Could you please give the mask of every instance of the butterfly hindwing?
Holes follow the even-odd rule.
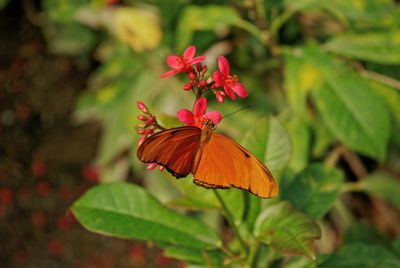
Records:
[[[165,167],[173,175],[178,178],[187,176],[191,171],[192,162],[197,150],[200,141],[201,131],[198,127],[186,126],[185,127],[181,127],[164,130],[156,133],[146,139],[137,151],[137,155],[140,160],[147,163],[156,163]]]
[[[224,136],[217,133],[212,133],[209,142],[203,145],[200,151],[201,155],[197,165],[193,165],[192,170],[195,179],[194,182],[199,185],[206,188],[225,188],[234,187],[247,190],[256,195],[265,198],[269,198],[277,195],[278,188],[274,179],[271,173],[266,166],[251,153],[239,144],[232,140]]]

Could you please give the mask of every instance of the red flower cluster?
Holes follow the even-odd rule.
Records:
[[[191,90],[195,93],[196,100],[193,107],[193,111],[182,109],[177,112],[177,118],[183,123],[187,125],[203,128],[206,121],[211,120],[216,125],[221,121],[222,117],[220,113],[216,111],[207,112],[207,100],[203,95],[210,90],[214,93],[217,102],[222,103],[227,95],[231,100],[235,100],[237,95],[242,98],[248,97],[247,89],[239,82],[238,76],[230,73],[230,65],[227,59],[223,56],[218,56],[218,71],[214,71],[210,77],[206,77],[207,71],[207,66],[202,63],[205,59],[205,56],[195,56],[196,50],[196,46],[189,46],[182,55],[167,55],[166,62],[172,69],[161,75],[162,79],[163,78],[182,73],[186,74],[190,81],[184,85],[183,89],[187,91]],[[143,114],[137,117],[142,123],[136,128],[137,133],[141,135],[138,142],[138,147],[151,135],[156,131],[166,129],[157,123],[156,117],[150,113],[146,105],[142,101],[137,101],[137,107]],[[148,170],[154,169],[157,165],[156,163],[150,163],[147,167]],[[165,169],[161,165],[160,170]]]
[[[230,74],[230,65],[227,59],[223,56],[218,56],[218,63],[219,71],[215,71],[212,75],[212,79],[203,79],[207,70],[207,66],[200,63],[205,59],[205,56],[200,56],[194,57],[196,50],[195,46],[189,46],[184,52],[182,56],[167,56],[166,63],[173,69],[164,73],[161,77],[166,77],[180,73],[187,73],[190,80],[190,82],[184,85],[184,90],[188,90],[197,88],[199,91],[198,98],[208,90],[212,90],[215,95],[218,102],[223,102],[226,95],[235,101],[237,95],[243,98],[249,96],[243,85],[239,82],[238,77],[234,74]],[[221,86],[224,90],[218,90]]]

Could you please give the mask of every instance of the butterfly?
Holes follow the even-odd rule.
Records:
[[[276,196],[278,192],[278,187],[273,176],[267,167],[254,155],[242,146],[226,136],[214,132],[215,126],[211,120],[206,120],[202,129],[194,126],[183,126],[160,131],[147,138],[139,147],[137,151],[137,156],[142,162],[149,163],[156,163],[162,166],[174,176],[178,178],[186,177],[191,172],[194,178],[193,182],[197,185],[207,188],[217,188],[226,189],[232,187],[247,190],[257,196],[264,198],[270,198]]]

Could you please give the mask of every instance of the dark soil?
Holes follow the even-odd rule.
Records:
[[[90,64],[79,65],[74,58],[48,54],[46,44],[39,28],[33,26],[27,18],[19,1],[11,1],[9,5],[0,12],[0,238],[0,267],[177,267],[178,263],[164,257],[158,248],[139,242],[121,240],[94,234],[82,228],[75,220],[69,210],[72,203],[86,190],[97,183],[96,169],[91,164],[95,156],[98,139],[101,134],[101,127],[96,123],[77,125],[72,118],[76,97],[84,90],[87,79],[94,67]]]

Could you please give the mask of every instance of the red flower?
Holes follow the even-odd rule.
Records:
[[[184,51],[183,56],[179,55],[177,56],[171,55],[167,56],[166,62],[173,70],[168,71],[166,72],[161,76],[162,78],[177,74],[178,73],[183,72],[187,73],[191,71],[192,69],[191,65],[198,63],[204,60],[206,56],[202,56],[194,57],[196,51],[196,47],[194,46],[190,46]]]
[[[195,126],[199,128],[203,127],[205,121],[210,120],[216,125],[217,124],[221,121],[222,117],[220,113],[216,111],[214,111],[206,112],[207,108],[207,102],[206,98],[201,98],[195,103],[194,107],[193,112],[190,111],[186,109],[182,109],[178,111],[177,116],[180,121],[188,125]]]
[[[229,97],[234,100],[236,98],[235,93],[241,97],[243,98],[248,96],[248,94],[246,90],[243,85],[239,82],[237,76],[235,75],[231,75],[230,72],[230,65],[226,58],[222,56],[218,56],[218,61],[219,71],[214,72],[212,76],[214,81],[215,81],[215,86],[218,87],[220,86],[224,88],[224,90]]]

